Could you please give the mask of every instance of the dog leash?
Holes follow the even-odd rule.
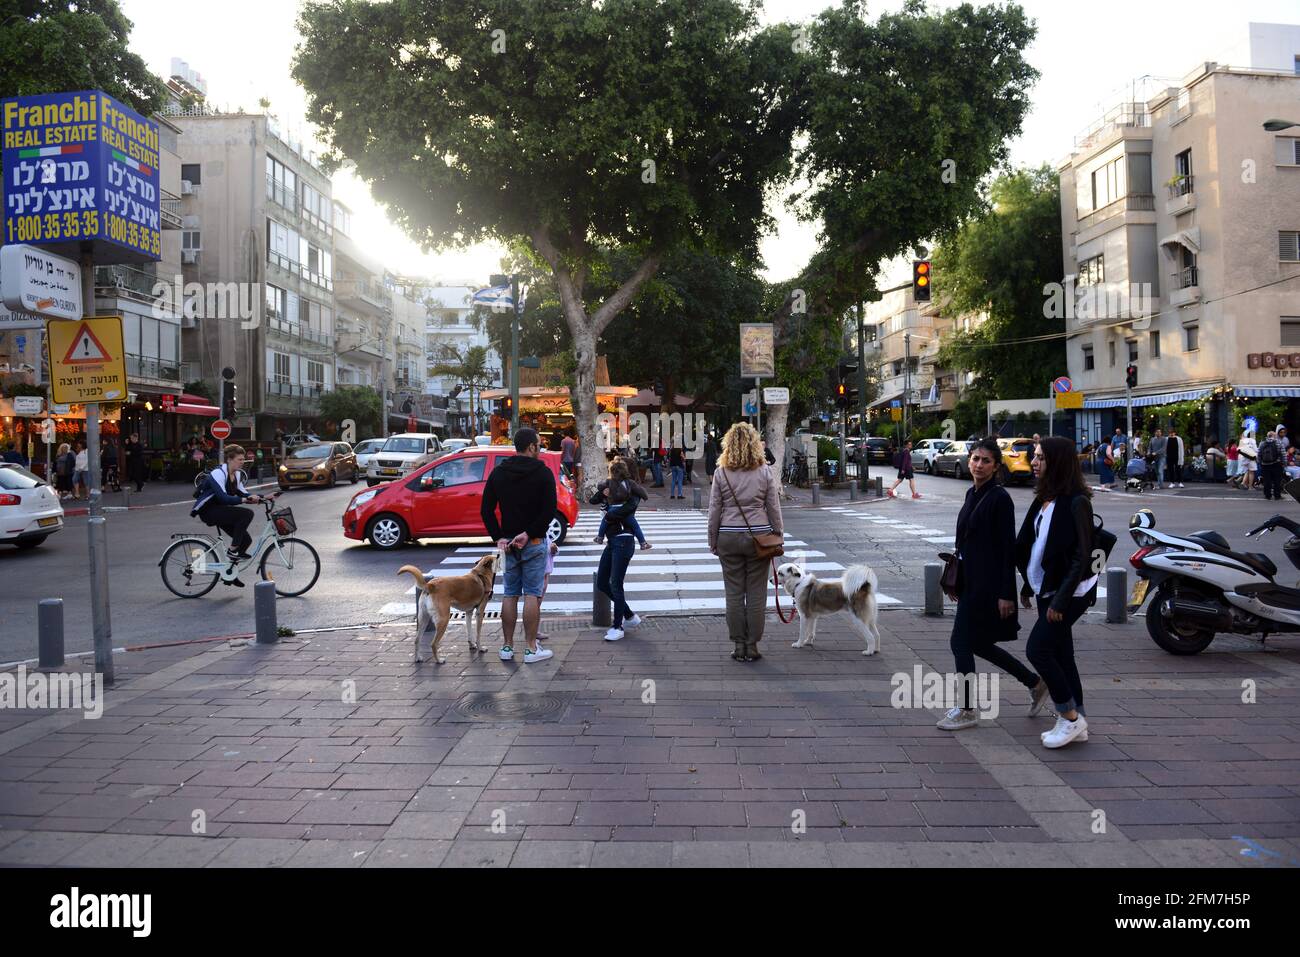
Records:
[[[781,610],[779,596],[781,589],[777,574],[777,567],[774,558],[771,559],[772,575],[772,580],[774,587],[776,609],[778,617],[784,624],[788,624],[792,622],[796,616],[797,610],[792,607],[789,618],[785,617]]]

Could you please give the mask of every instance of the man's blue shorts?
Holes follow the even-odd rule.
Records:
[[[504,595],[508,597],[518,597],[523,595],[542,596],[547,563],[546,558],[549,547],[547,540],[525,546],[521,553],[516,553],[510,549],[506,550],[504,579],[505,585]]]

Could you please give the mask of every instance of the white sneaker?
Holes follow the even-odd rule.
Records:
[[[962,730],[977,727],[979,723],[978,713],[972,709],[965,709],[954,707],[947,712],[936,725],[938,729],[953,731]]]
[[[630,627],[634,628],[639,626],[642,624],[642,620],[639,615],[634,614],[629,618],[625,619],[624,624],[625,628]]]
[[[616,629],[611,627],[604,636],[604,641],[617,641],[625,637],[625,632],[621,629]]]
[[[502,647],[499,653],[500,659],[504,661],[511,661],[514,657],[514,652],[512,647],[507,645]]]
[[[1076,740],[1086,740],[1086,733],[1087,725],[1084,716],[1080,715],[1075,721],[1070,721],[1062,717],[1058,718],[1057,724],[1053,729],[1042,736],[1042,741],[1045,747],[1052,749],[1060,748]]]
[[[544,648],[539,645],[536,651],[526,650],[524,656],[524,663],[533,663],[551,658],[554,653],[549,649]]]
[[[1177,487],[1181,489],[1181,488],[1185,488],[1185,486],[1183,483],[1179,483]]]

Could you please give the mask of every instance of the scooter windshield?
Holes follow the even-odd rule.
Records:
[[[1284,487],[1286,492],[1294,499],[1300,503],[1300,478],[1296,478],[1288,482]]]

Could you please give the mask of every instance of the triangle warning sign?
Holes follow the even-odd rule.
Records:
[[[94,334],[88,323],[83,322],[73,338],[72,343],[63,360],[63,364],[91,365],[108,363],[113,360]]]

